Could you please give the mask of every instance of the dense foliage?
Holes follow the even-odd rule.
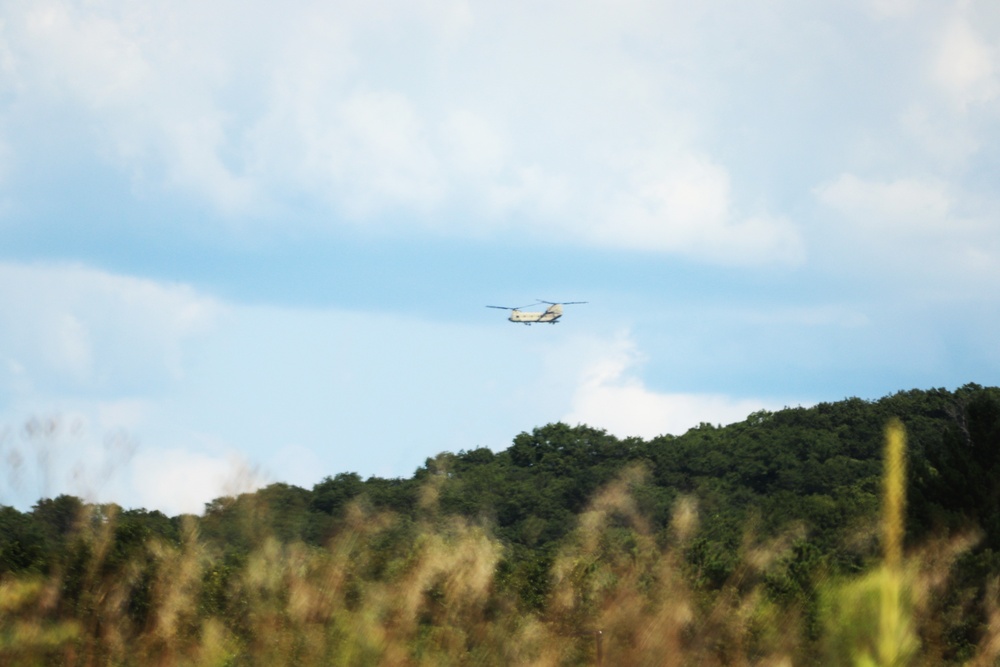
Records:
[[[552,424],[516,436],[508,450],[473,449],[431,458],[408,479],[385,479],[340,472],[308,489],[282,484],[208,503],[202,516],[167,517],[159,512],[85,503],[69,495],[40,500],[28,513],[0,505],[0,657],[12,664],[317,664],[592,664],[606,654],[609,664],[727,664],[787,656],[799,664],[832,664],[868,645],[850,633],[870,625],[851,596],[868,596],[881,560],[879,524],[883,492],[884,428],[899,417],[907,430],[907,615],[914,627],[912,664],[989,663],[998,637],[992,633],[1000,563],[1000,389],[968,385],[957,390],[906,391],[872,402],[858,399],[759,413],[725,428],[703,423],[680,436],[620,439],[590,427]]]

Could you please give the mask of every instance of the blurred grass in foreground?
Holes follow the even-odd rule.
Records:
[[[820,580],[821,605],[815,612],[768,594],[766,582],[790,564],[789,554],[804,530],[798,527],[764,541],[747,525],[737,566],[721,586],[712,585],[683,557],[698,531],[697,500],[685,496],[676,503],[668,531],[656,530],[638,508],[634,493],[647,473],[633,465],[593,498],[552,561],[550,595],[539,612],[528,611],[499,577],[505,547],[485,526],[438,512],[435,477],[425,485],[417,521],[372,511],[356,501],[325,549],[256,534],[251,551],[234,561],[199,538],[196,520],[186,522],[176,543],[149,535],[123,542],[121,522],[113,506],[83,506],[60,566],[47,574],[5,576],[0,582],[0,665],[242,666],[305,665],[591,665],[812,665],[940,665],[939,627],[932,600],[947,586],[948,571],[957,556],[974,542],[974,536],[935,541],[907,554],[903,549],[906,450],[903,426],[894,420],[886,428],[886,458],[881,526],[883,561],[857,578]],[[990,626],[969,665],[995,665],[1000,651],[1000,620],[994,583],[988,601]],[[246,518],[250,527],[263,525],[260,508],[251,508]]]

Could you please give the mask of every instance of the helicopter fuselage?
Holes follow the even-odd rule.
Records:
[[[496,305],[488,305],[485,307],[496,309],[509,310],[510,314],[507,320],[517,323],[522,323],[528,325],[535,323],[546,323],[555,324],[563,316],[563,306],[573,304],[582,304],[588,302],[577,301],[560,303],[542,300],[537,300],[536,303],[521,307],[512,307]],[[521,309],[542,304],[548,304],[548,308],[544,312],[530,311],[526,311]]]
[[[555,304],[547,308],[544,312],[512,310],[508,319],[512,322],[517,322],[526,324],[539,323],[556,323],[563,313],[563,308],[559,304]]]

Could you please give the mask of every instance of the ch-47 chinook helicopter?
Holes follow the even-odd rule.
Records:
[[[559,303],[539,300],[535,303],[520,307],[507,307],[490,305],[485,307],[498,309],[511,310],[509,321],[521,323],[528,325],[535,323],[546,323],[555,324],[563,316],[563,310],[562,306],[567,305],[583,304],[588,302],[565,302]],[[544,312],[533,311],[522,311],[521,309],[540,304],[547,304],[548,308]]]

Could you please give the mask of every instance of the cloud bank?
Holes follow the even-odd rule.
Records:
[[[581,374],[579,384],[573,395],[571,410],[562,420],[571,424],[584,424],[603,429],[621,438],[636,436],[647,439],[666,434],[680,435],[702,423],[724,425],[741,421],[755,411],[780,409],[786,406],[773,400],[750,398],[735,398],[722,394],[707,394],[658,392],[647,387],[637,373],[641,365],[642,355],[627,334],[622,334],[606,349],[603,357],[588,364]]]

